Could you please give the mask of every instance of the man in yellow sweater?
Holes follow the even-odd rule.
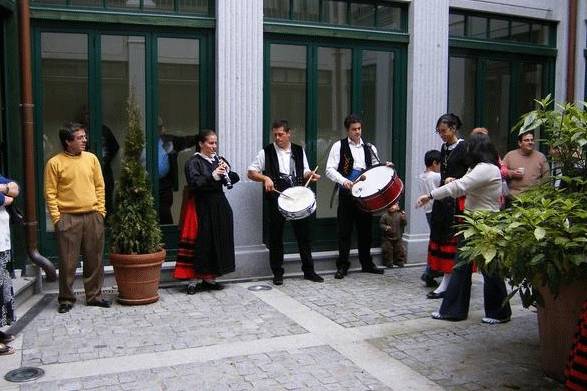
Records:
[[[102,256],[104,243],[105,187],[99,161],[94,154],[85,151],[87,142],[86,132],[82,124],[68,123],[58,132],[64,151],[52,157],[46,164],[45,171],[44,193],[49,213],[54,224],[56,237],[58,243],[60,259],[59,272],[59,313],[67,313],[76,301],[73,291],[73,286],[77,264],[80,254],[84,256],[83,273],[87,305],[107,308],[112,304],[102,298],[101,291],[103,280],[103,269]]]

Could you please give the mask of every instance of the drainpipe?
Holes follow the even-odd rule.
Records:
[[[22,101],[21,106],[22,133],[24,148],[25,204],[25,230],[28,254],[32,262],[45,272],[48,281],[56,281],[56,270],[54,265],[46,258],[40,254],[37,248],[37,230],[38,224],[36,214],[36,202],[35,191],[36,185],[34,149],[33,140],[33,111],[34,107],[32,95],[31,50],[29,0],[24,0],[18,1],[20,42],[21,88]],[[40,271],[37,275],[36,290],[42,291],[42,281]]]
[[[568,13],[568,30],[567,53],[567,68],[566,91],[566,102],[573,103],[575,99],[575,68],[576,46],[577,16],[577,0],[569,0]]]

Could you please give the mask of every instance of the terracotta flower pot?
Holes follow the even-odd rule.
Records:
[[[546,375],[562,382],[565,378],[564,371],[572,345],[574,335],[577,329],[577,322],[582,304],[587,298],[587,281],[579,280],[569,285],[561,286],[559,294],[556,299],[547,287],[540,287],[539,290],[544,300],[544,307],[538,306],[538,319],[540,342],[542,368]]]
[[[117,301],[122,304],[129,305],[140,305],[153,303],[159,300],[158,288],[159,290],[160,272],[161,266],[165,259],[166,253],[164,249],[158,252],[150,254],[110,254],[110,261],[113,267],[119,293]]]

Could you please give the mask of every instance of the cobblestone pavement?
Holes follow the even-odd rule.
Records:
[[[0,360],[2,373],[19,366],[40,366],[47,374],[38,381],[17,386],[2,380],[0,390],[322,390],[557,390],[563,387],[542,375],[539,364],[536,314],[515,304],[511,323],[491,326],[481,324],[482,310],[482,282],[478,276],[474,280],[470,315],[468,320],[456,323],[431,320],[430,313],[438,308],[440,301],[425,299],[428,289],[418,280],[421,268],[387,269],[385,276],[355,273],[342,280],[335,280],[330,275],[322,285],[297,278],[286,279],[284,285],[269,291],[253,292],[245,289],[253,283],[230,284],[224,291],[189,296],[177,289],[162,289],[160,302],[147,306],[127,307],[115,304],[110,310],[84,306],[83,301],[67,314],[57,314],[55,303],[44,309],[21,333],[14,344],[18,350],[11,360]]]

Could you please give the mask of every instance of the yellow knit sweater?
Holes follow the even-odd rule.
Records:
[[[78,155],[70,155],[63,152],[56,155],[47,162],[45,169],[44,190],[47,206],[52,220],[54,224],[59,221],[62,213],[82,213],[96,211],[104,217],[106,213],[105,204],[105,186],[99,161],[94,154],[85,151]]]

